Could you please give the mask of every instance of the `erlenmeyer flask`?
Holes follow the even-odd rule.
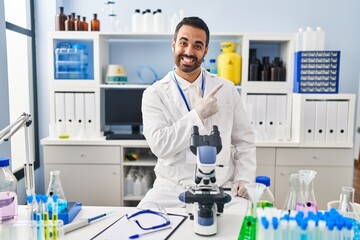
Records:
[[[60,171],[51,171],[50,174],[50,180],[46,195],[47,194],[50,197],[52,197],[55,193],[58,197],[58,201],[57,199],[58,205],[58,213],[63,212],[67,210],[67,202],[65,196],[60,179]]]
[[[283,210],[288,211],[296,210],[297,211],[303,211],[305,207],[305,199],[303,193],[302,180],[303,182],[302,177],[300,173],[296,172],[292,173],[290,173],[289,178],[289,189],[287,197],[284,205]]]
[[[342,192],[340,196],[339,205],[338,210],[341,212],[354,212],[353,203],[354,205],[354,189],[355,188],[343,186],[345,187],[342,187]]]
[[[314,182],[317,172],[313,170],[299,170],[299,172],[301,175],[303,180],[304,188],[304,195],[305,199],[306,207],[307,212],[312,212],[317,213],[318,209],[317,208],[316,200],[314,192]]]

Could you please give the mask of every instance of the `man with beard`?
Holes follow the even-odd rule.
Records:
[[[194,185],[196,161],[196,157],[190,150],[190,139],[193,126],[198,126],[200,135],[210,135],[213,125],[218,125],[222,142],[222,151],[217,155],[216,182],[219,186],[231,188],[232,195],[244,198],[248,197],[244,184],[255,181],[256,157],[253,131],[247,118],[239,93],[232,82],[210,74],[200,66],[208,51],[210,34],[206,23],[198,17],[186,17],[177,25],[172,42],[173,58],[176,66],[162,79],[147,88],[144,92],[142,102],[142,109],[144,129],[143,133],[152,151],[159,158],[155,167],[156,179],[153,186],[139,204],[141,205],[147,202],[155,202],[164,207],[181,207],[185,205],[178,198],[179,194],[185,191],[187,186]]]

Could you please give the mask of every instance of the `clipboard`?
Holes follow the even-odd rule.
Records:
[[[139,228],[133,220],[127,219],[125,215],[123,215],[111,224],[96,235],[90,239],[93,240],[128,240],[130,235],[146,233],[152,230],[146,231]],[[176,214],[168,213],[171,228],[165,229],[165,226],[163,231],[158,231],[148,234],[139,237],[140,240],[163,239],[168,240],[172,235],[180,226],[187,218],[187,216]],[[151,222],[156,221],[154,217],[150,213],[146,216],[143,216],[143,218],[138,220],[146,223],[147,222]]]

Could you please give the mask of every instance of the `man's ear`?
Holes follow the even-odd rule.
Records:
[[[176,41],[172,40],[171,49],[172,47],[172,52],[176,51],[175,50],[175,42]]]

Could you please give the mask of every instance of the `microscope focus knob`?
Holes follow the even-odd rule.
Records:
[[[216,177],[211,177],[210,180],[213,184],[214,183],[216,182]]]

